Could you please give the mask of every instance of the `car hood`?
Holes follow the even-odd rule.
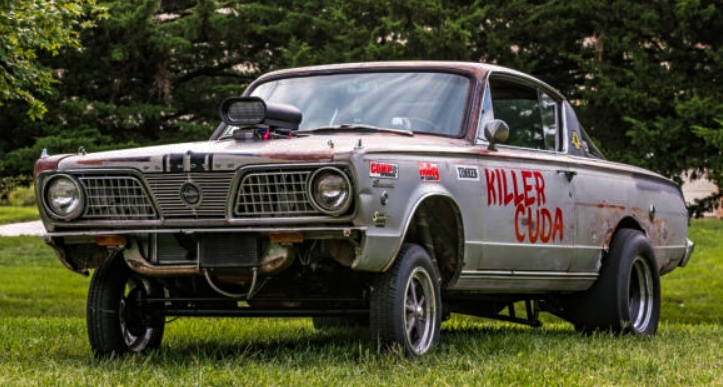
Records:
[[[447,152],[471,149],[471,144],[465,140],[423,136],[406,137],[395,134],[385,134],[365,135],[341,133],[332,135],[315,135],[265,141],[258,140],[248,141],[227,140],[186,143],[73,155],[66,156],[58,163],[58,169],[64,170],[108,168],[134,168],[146,173],[154,173],[194,171],[232,171],[249,164],[287,163],[304,161],[313,162],[328,162],[348,160],[354,153],[419,152]]]

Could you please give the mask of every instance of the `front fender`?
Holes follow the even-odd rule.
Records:
[[[428,184],[410,181],[411,182],[399,182],[394,188],[370,186],[359,195],[362,222],[367,226],[367,230],[352,266],[354,270],[376,272],[385,271],[394,261],[402,245],[415,213],[421,204],[427,199],[434,196],[441,196],[452,198],[450,193],[442,184]],[[407,186],[409,189],[400,189]]]

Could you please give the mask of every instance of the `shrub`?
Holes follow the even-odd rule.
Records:
[[[34,186],[28,187],[18,187],[13,190],[8,196],[8,201],[10,205],[17,206],[35,206],[36,204]]]

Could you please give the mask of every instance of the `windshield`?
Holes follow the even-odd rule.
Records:
[[[302,110],[303,118],[298,130],[305,131],[327,127],[374,127],[457,136],[460,132],[470,81],[464,76],[446,73],[420,72],[385,72],[381,73],[365,73],[320,75],[281,79],[261,84],[252,91],[251,95],[260,97],[266,101],[292,105]]]

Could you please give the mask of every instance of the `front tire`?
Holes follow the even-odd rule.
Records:
[[[659,274],[652,249],[646,237],[641,231],[630,229],[622,229],[615,234],[608,254],[595,284],[576,301],[572,311],[576,330],[584,332],[605,331],[638,335],[651,335],[656,333],[660,315],[660,287]]]
[[[118,356],[128,352],[139,352],[159,348],[163,337],[165,321],[164,316],[150,314],[148,308],[141,302],[147,297],[163,297],[163,288],[152,279],[137,274],[128,267],[121,254],[115,254],[106,259],[93,275],[90,286],[87,304],[87,325],[91,349],[97,358]]]
[[[382,347],[400,346],[407,355],[414,358],[425,353],[435,346],[439,342],[442,309],[441,303],[439,274],[426,251],[420,245],[404,244],[401,249],[393,265],[387,272],[379,274],[373,283],[370,310],[370,326],[373,337]]]

